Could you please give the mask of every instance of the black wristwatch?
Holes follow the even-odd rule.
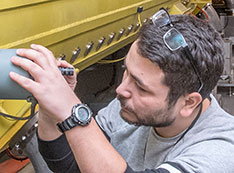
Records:
[[[85,104],[77,104],[73,106],[71,116],[66,119],[62,122],[61,123],[57,123],[58,128],[60,132],[64,133],[64,132],[73,128],[76,126],[80,125],[81,126],[85,126],[89,124],[91,120],[92,114],[92,112],[89,107]]]

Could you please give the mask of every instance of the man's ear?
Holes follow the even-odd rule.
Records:
[[[184,99],[184,105],[180,111],[180,113],[184,118],[185,116],[185,118],[190,116],[192,115],[194,111],[201,102],[202,100],[202,98],[200,94],[196,92],[192,92],[194,93],[191,93],[185,96]]]

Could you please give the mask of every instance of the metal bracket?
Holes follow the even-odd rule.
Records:
[[[86,50],[84,54],[84,56],[87,56],[91,51],[93,47],[94,43],[95,42],[90,41],[92,42],[89,42],[86,46]]]
[[[109,35],[109,39],[107,43],[108,45],[112,43],[112,42],[115,37],[116,33],[112,32],[114,33],[112,33]]]
[[[75,62],[75,61],[78,57],[81,51],[81,49],[79,47],[77,48],[73,51],[72,52],[71,63]]]
[[[128,36],[132,30],[134,25],[133,24],[129,26],[128,25],[127,33],[126,31],[126,36]]]
[[[121,40],[120,39],[123,35],[125,31],[125,28],[122,28],[119,32],[119,34],[117,38],[117,40]]]
[[[107,38],[103,37],[102,38],[98,40],[98,44],[96,50],[99,50],[103,45],[106,39]]]

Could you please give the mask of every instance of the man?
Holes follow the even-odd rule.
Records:
[[[161,10],[152,17],[152,22],[144,25],[140,30],[138,39],[133,43],[127,55],[125,62],[126,69],[124,73],[122,82],[116,90],[118,99],[114,99],[108,106],[100,111],[96,117],[96,121],[90,117],[89,109],[84,105],[76,105],[82,103],[73,92],[75,80],[75,76],[69,78],[61,76],[57,66],[70,67],[68,63],[55,60],[53,54],[45,48],[39,45],[31,45],[32,49],[19,49],[16,54],[29,58],[25,59],[13,57],[12,62],[29,72],[33,76],[34,81],[11,72],[10,77],[32,93],[38,101],[40,107],[39,114],[39,126],[38,131],[40,151],[48,165],[55,172],[75,172],[79,170],[84,173],[99,172],[124,172],[128,173],[137,172],[205,172],[234,172],[234,162],[232,156],[234,152],[234,118],[221,109],[211,93],[222,73],[223,67],[222,39],[214,29],[205,22],[187,15],[170,17],[165,10]]]

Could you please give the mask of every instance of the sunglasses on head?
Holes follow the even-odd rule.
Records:
[[[189,60],[192,67],[195,73],[198,78],[200,85],[200,86],[197,92],[201,93],[200,92],[203,87],[203,83],[197,69],[196,68],[193,62],[193,57],[190,50],[189,49],[188,45],[185,40],[182,34],[174,27],[169,14],[168,13],[166,9],[162,8],[152,16],[152,21],[155,26],[158,26],[158,28],[162,28],[164,26],[169,25],[170,27],[170,28],[163,36],[163,40],[166,46],[172,51],[174,51],[180,48],[182,48],[183,51],[186,56],[187,59]]]

